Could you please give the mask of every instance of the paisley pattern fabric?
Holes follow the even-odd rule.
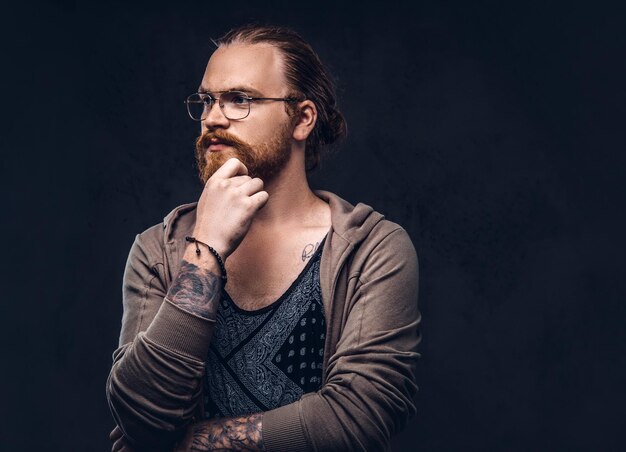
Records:
[[[324,345],[326,332],[319,277],[320,256],[323,245],[323,240],[299,276],[282,296],[269,306],[253,311],[246,311],[239,309],[225,291],[217,313],[217,320],[206,363],[205,392],[205,414],[206,418],[238,416],[269,410],[296,401],[305,393],[320,390]]]

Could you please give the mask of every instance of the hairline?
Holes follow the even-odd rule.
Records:
[[[288,69],[287,56],[286,52],[275,43],[269,40],[263,40],[255,41],[239,38],[241,37],[237,37],[228,43],[221,43],[218,41],[213,40],[213,43],[216,44],[216,51],[220,49],[235,45],[246,46],[254,46],[271,47],[275,49],[279,56],[279,65],[288,88],[288,92],[286,96],[301,94],[297,88],[289,79],[287,69]]]

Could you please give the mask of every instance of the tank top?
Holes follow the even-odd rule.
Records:
[[[218,308],[214,332],[207,357],[205,379],[205,414],[206,418],[239,416],[270,410],[296,401],[305,393],[317,391],[321,386],[322,365],[326,328],[320,287],[319,268],[324,239],[297,278],[282,296],[270,305],[254,311],[246,311],[238,308],[225,290]]]

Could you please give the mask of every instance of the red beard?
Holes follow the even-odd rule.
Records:
[[[222,129],[209,130],[197,138],[195,148],[196,161],[199,169],[199,176],[203,184],[231,157],[236,157],[246,166],[250,177],[257,177],[267,182],[276,176],[283,168],[289,159],[291,153],[289,140],[290,136],[290,127],[286,126],[281,128],[278,132],[269,142],[258,145],[254,147]],[[211,141],[216,139],[230,147],[230,149],[214,152],[207,151]]]

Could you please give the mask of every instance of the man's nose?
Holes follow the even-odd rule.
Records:
[[[206,118],[202,121],[204,126],[208,128],[221,127],[225,128],[229,126],[229,121],[224,114],[222,109],[219,104],[219,100],[214,102],[213,103],[206,114]]]

